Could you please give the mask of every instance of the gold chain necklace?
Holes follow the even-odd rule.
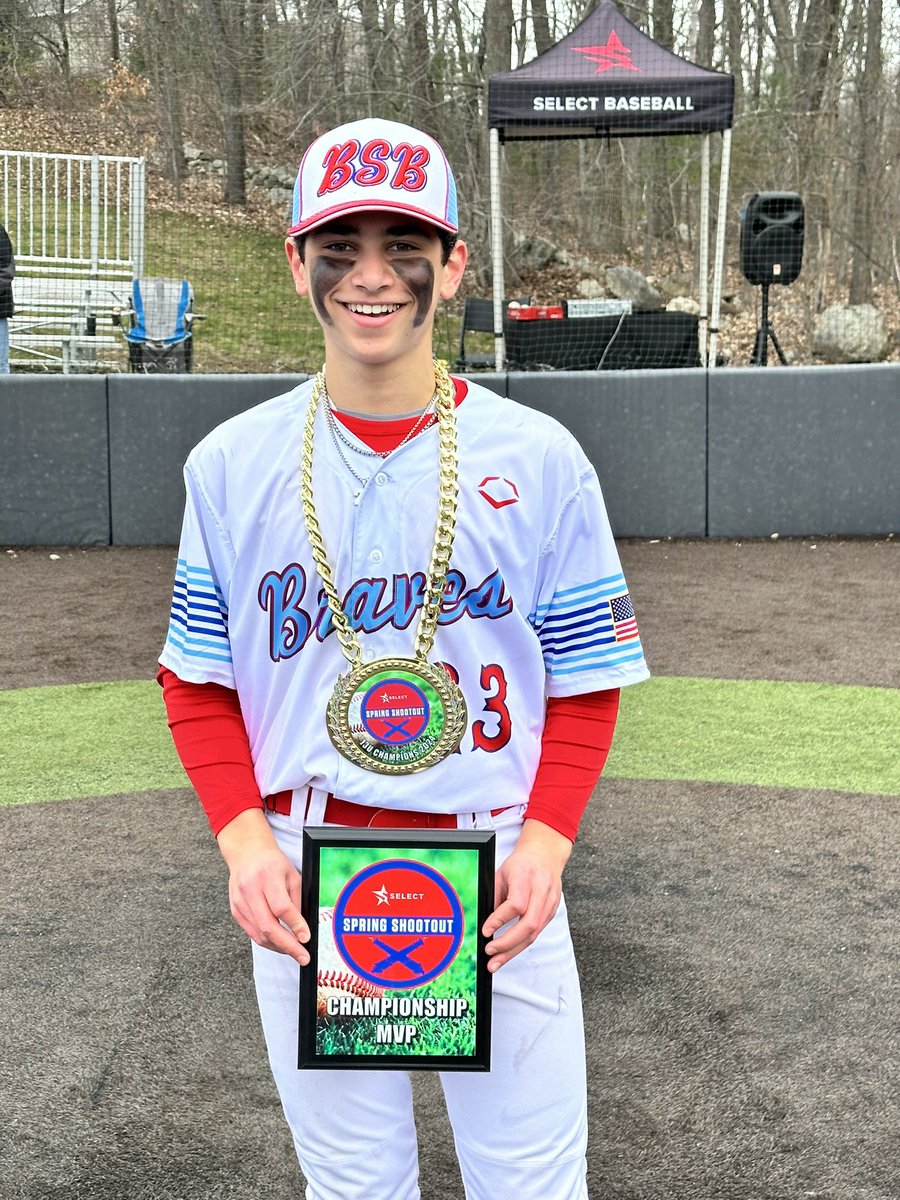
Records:
[[[327,730],[336,749],[351,761],[368,770],[392,775],[418,772],[448,757],[458,747],[468,718],[462,691],[444,668],[427,661],[436,634],[454,542],[458,493],[457,449],[453,386],[444,363],[435,359],[436,401],[439,438],[438,510],[431,558],[424,584],[421,609],[412,658],[396,656],[364,662],[359,638],[342,606],[324,544],[313,494],[313,457],[316,416],[325,393],[324,369],[317,374],[309,406],[302,449],[300,489],[302,510],[313,559],[325,593],[338,642],[350,669],[338,678],[326,712]]]

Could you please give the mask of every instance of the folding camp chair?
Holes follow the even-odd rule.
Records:
[[[120,312],[114,321],[122,326],[128,345],[130,371],[138,373],[181,373],[190,372],[193,358],[192,322],[200,316],[193,313],[193,293],[190,283],[186,280],[151,277],[133,279],[130,305],[126,315]],[[123,317],[128,321],[127,328],[123,322]]]

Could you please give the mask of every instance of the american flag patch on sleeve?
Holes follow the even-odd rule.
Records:
[[[636,638],[639,634],[634,609],[628,592],[624,594],[610,599],[609,604],[616,641],[621,642]]]
[[[537,607],[529,618],[539,637],[548,673],[552,680],[604,670],[633,670],[632,664],[643,664],[643,654],[634,610],[622,573],[557,592],[551,601]]]

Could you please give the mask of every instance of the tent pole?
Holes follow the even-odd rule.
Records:
[[[495,346],[495,368],[498,372],[502,370],[505,362],[505,349],[503,333],[503,300],[505,289],[503,262],[500,180],[500,141],[499,130],[493,126],[490,130],[490,185],[491,207],[491,236],[493,279],[493,322]]]
[[[716,367],[718,331],[721,299],[727,212],[727,202],[730,168],[731,144],[731,128],[723,130],[720,175],[719,201],[717,222],[715,260],[713,284],[708,366],[711,370]]]
[[[710,198],[710,135],[706,133],[701,136],[701,177],[700,186],[701,200],[699,242],[699,341],[702,366],[706,366],[708,358],[709,316],[709,290],[708,286],[709,260],[709,220]]]

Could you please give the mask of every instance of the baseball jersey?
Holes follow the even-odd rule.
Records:
[[[224,684],[238,692],[261,796],[310,785],[361,804],[457,813],[526,802],[538,763],[546,696],[564,696],[627,685],[648,678],[639,632],[594,469],[573,437],[554,419],[472,384],[456,412],[460,480],[455,542],[431,660],[442,663],[460,684],[468,707],[468,725],[458,751],[419,774],[386,777],[354,765],[332,747],[324,715],[338,675],[348,670],[312,558],[299,495],[301,443],[313,386],[310,381],[220,425],[193,450],[185,466],[186,502],[168,636],[159,661],[187,682]],[[364,660],[412,654],[437,516],[438,434],[432,427],[382,459],[333,439],[323,410],[316,419],[313,485],[319,522],[338,592],[360,640]]]

